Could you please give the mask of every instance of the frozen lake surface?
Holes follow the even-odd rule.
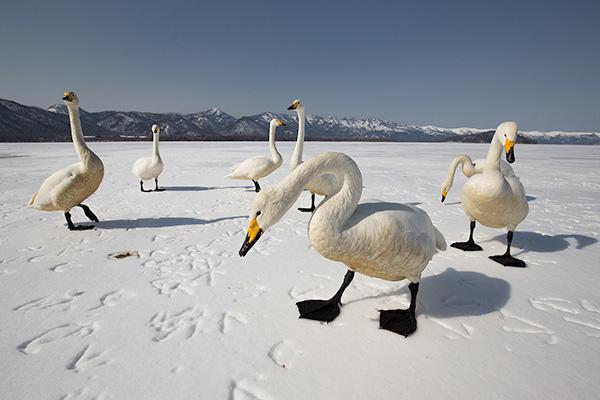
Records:
[[[344,295],[341,315],[330,324],[298,319],[296,300],[329,297],[337,290],[345,272],[344,266],[321,257],[310,247],[307,236],[308,215],[292,209],[280,223],[269,230],[244,259],[236,255],[245,235],[248,207],[254,196],[251,183],[223,178],[231,165],[248,157],[268,153],[267,143],[160,143],[165,169],[160,181],[163,193],[140,193],[137,180],[130,172],[134,160],[151,154],[151,143],[90,143],[91,148],[105,161],[106,174],[100,189],[86,202],[101,220],[96,229],[82,232],[68,232],[62,212],[48,213],[25,208],[26,203],[48,174],[77,160],[72,144],[0,144],[0,372],[0,398],[14,400],[49,399],[203,399],[258,400],[281,399],[597,399],[600,394],[600,244],[600,147],[517,145],[515,168],[529,195],[530,214],[514,235],[513,254],[527,262],[528,269],[505,268],[486,257],[504,252],[506,231],[477,226],[475,238],[485,251],[467,254],[453,248],[436,255],[423,274],[417,306],[418,330],[408,338],[378,329],[378,309],[405,308],[409,302],[407,282],[388,282],[357,275]],[[305,158],[330,149],[351,155],[363,171],[363,198],[415,204],[424,209],[449,242],[466,240],[469,228],[459,200],[464,177],[458,176],[445,204],[440,204],[440,187],[452,157],[461,153],[483,159],[489,145],[469,144],[305,143]],[[264,188],[285,177],[293,143],[282,143],[284,166],[260,183]],[[133,250],[140,255],[112,260],[108,254]],[[80,209],[73,209],[73,221],[88,223]],[[309,206],[309,193],[302,194],[296,206]]]

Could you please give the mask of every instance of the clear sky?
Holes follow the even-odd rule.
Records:
[[[44,107],[57,102],[65,89],[78,91],[83,107],[91,111],[122,110],[194,112],[216,106],[238,117],[265,111],[283,112],[293,98],[303,98],[308,113],[333,116],[376,117],[407,123],[445,126],[495,127],[501,120],[516,119],[524,130],[600,130],[600,1],[454,1],[354,0],[340,1],[283,0],[273,1],[170,1],[161,3],[146,1],[26,1],[4,0],[0,9],[0,97]]]

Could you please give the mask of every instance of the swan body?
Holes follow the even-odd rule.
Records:
[[[290,163],[290,170],[292,171],[304,162],[302,161],[305,132],[305,120],[306,120],[304,104],[300,100],[295,99],[288,108],[288,110],[296,110],[298,118],[298,128],[297,139],[293,154]],[[314,177],[314,179],[307,183],[305,189],[309,190],[312,196],[312,204],[311,208],[305,209],[300,209],[303,211],[314,211],[314,195],[316,194],[324,196],[335,191],[338,185],[334,175],[330,174],[326,174]]]
[[[283,160],[281,155],[278,151],[275,144],[275,131],[278,126],[286,125],[280,120],[275,118],[270,121],[269,138],[269,145],[271,153],[271,157],[263,156],[256,156],[248,159],[232,167],[227,177],[233,179],[252,180],[255,184],[258,192],[260,190],[260,186],[258,184],[258,180],[269,175],[281,166]]]
[[[448,170],[447,177],[441,186],[442,194],[442,202],[444,201],[453,185],[453,183],[457,167],[459,164],[465,177],[469,178],[474,175],[483,173],[483,167],[485,163],[485,159],[478,159],[474,161],[467,155],[463,154],[458,156],[453,159]],[[505,161],[500,159],[500,171],[503,176],[514,176],[514,172],[511,166]]]
[[[63,99],[67,106],[70,120],[72,140],[80,161],[58,171],[47,178],[42,184],[39,189],[31,198],[27,207],[45,211],[64,211],[70,229],[78,228],[71,223],[69,211],[78,205],[82,207],[90,219],[97,222],[97,218],[82,202],[91,196],[97,190],[103,179],[104,173],[104,167],[100,158],[89,148],[85,142],[81,126],[79,114],[79,100],[75,92],[65,92]],[[79,228],[92,228],[88,226]]]
[[[516,141],[518,126],[516,122],[508,121],[499,125],[492,140],[483,168],[482,173],[471,176],[463,187],[461,196],[463,208],[467,217],[471,222],[471,234],[468,242],[455,243],[451,246],[466,250],[480,250],[480,246],[474,246],[473,231],[476,222],[492,228],[508,228],[508,243],[507,252],[501,256],[492,256],[493,259],[505,265],[524,267],[525,263],[510,256],[510,249],[513,233],[517,227],[528,215],[529,208],[525,193],[525,188],[515,174],[506,175],[502,174],[500,159],[502,152],[505,151],[508,162],[514,162],[514,146]]]
[[[154,179],[156,184],[156,188],[155,191],[161,191],[158,187],[158,178],[163,171],[164,165],[159,152],[159,138],[160,128],[158,125],[154,124],[151,129],[153,134],[153,152],[152,157],[144,157],[137,159],[132,168],[132,173],[140,179],[140,187],[143,192],[150,191],[143,188],[143,181]]]
[[[332,192],[326,193],[327,197],[317,207],[310,220],[308,230],[310,243],[319,254],[328,259],[344,263],[350,271],[350,278],[345,279],[346,287],[355,271],[368,276],[393,281],[406,279],[417,286],[422,272],[438,250],[446,250],[445,238],[434,226],[427,214],[419,208],[397,203],[373,202],[359,204],[362,191],[362,175],[355,162],[345,154],[329,152],[321,154],[297,167],[279,184],[263,191],[256,197],[251,207],[250,228],[239,255],[245,255],[262,233],[281,219],[294,203],[308,183],[316,177],[326,174],[332,174],[340,185]],[[311,317],[311,311],[304,314],[300,302],[301,317],[322,320],[329,320]],[[411,287],[414,301],[416,294]],[[322,302],[315,299],[308,302]],[[338,301],[341,295],[332,302]]]

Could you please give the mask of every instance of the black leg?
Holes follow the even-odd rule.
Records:
[[[333,297],[327,300],[307,300],[296,303],[300,313],[300,318],[329,322],[333,321],[340,313],[341,298],[345,290],[354,278],[354,271],[349,270],[345,275],[342,285]]]
[[[155,178],[155,187],[154,191],[161,192],[159,191],[163,191],[166,189],[159,188],[158,183],[158,178]]]
[[[140,188],[142,192],[151,192],[151,190],[145,190],[143,186],[143,182],[141,179],[140,184]]]
[[[83,210],[86,216],[90,220],[94,222],[99,222],[99,221],[96,215],[91,211],[89,207],[83,204],[80,204],[79,207],[81,207]]]
[[[253,184],[254,182],[255,188],[255,192],[260,192],[261,188],[258,182],[259,181],[252,180]]]
[[[69,231],[70,230],[87,230],[95,228],[93,226],[75,225],[73,223],[71,219],[71,215],[69,212],[65,212],[65,217],[67,221]]]
[[[510,254],[510,250],[512,242],[513,236],[513,231],[508,231],[507,238],[507,247],[506,251],[503,255],[499,255],[489,256],[489,258],[505,266],[519,267],[522,268],[526,267],[526,263],[523,261],[515,258]]]
[[[480,251],[483,249],[473,241],[473,233],[475,228],[476,222],[471,220],[470,225],[470,233],[469,240],[466,242],[456,242],[451,244],[451,247],[457,248],[462,250],[465,251]]]
[[[402,335],[406,337],[414,332],[417,327],[416,317],[415,315],[417,294],[419,287],[419,283],[410,283],[409,288],[411,295],[411,300],[409,308],[405,310],[401,309],[391,310],[380,310],[380,328],[388,330]]]
[[[311,207],[309,208],[298,208],[299,211],[304,212],[313,212],[315,209],[315,194],[313,193],[311,193]]]

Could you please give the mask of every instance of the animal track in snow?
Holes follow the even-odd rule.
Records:
[[[44,345],[60,340],[72,337],[86,337],[92,335],[98,328],[98,322],[75,322],[73,323],[63,324],[46,331],[39,335],[20,344],[17,348],[20,351],[25,354],[35,354],[40,352]]]
[[[177,333],[182,333],[186,339],[190,339],[195,335],[203,317],[208,316],[208,307],[204,306],[197,306],[189,307],[175,314],[170,314],[168,311],[155,314],[147,324],[156,331],[153,341],[160,342],[167,339]]]
[[[455,340],[460,338],[467,339],[471,339],[474,331],[473,327],[463,322],[459,322],[460,327],[454,327],[451,323],[443,321],[439,319],[428,316],[425,317],[430,320],[436,324],[442,327],[451,332],[450,334],[445,335],[446,338]]]
[[[72,358],[66,366],[67,370],[71,370],[76,373],[82,372],[89,368],[96,367],[104,366],[109,364],[114,360],[107,360],[102,358],[106,353],[106,351],[95,352],[91,351],[91,345],[86,345],[83,349]]]
[[[511,319],[520,322],[520,326],[508,326],[504,325],[502,328],[505,332],[521,334],[529,334],[547,336],[545,343],[550,344],[554,344],[558,343],[559,338],[555,335],[553,331],[538,323],[516,316],[505,310],[501,309],[500,311],[501,317],[505,320]]]
[[[269,351],[268,355],[274,363],[283,368],[292,368],[296,357],[302,355],[302,351],[297,349],[295,343],[287,340],[283,340],[275,344]]]
[[[109,400],[112,398],[105,393],[96,394],[92,392],[90,392],[87,388],[83,388],[74,392],[70,392],[59,398],[59,400]]]
[[[225,334],[229,332],[232,328],[233,323],[235,322],[243,324],[247,324],[249,322],[247,317],[243,313],[235,312],[228,311],[223,314],[221,319],[219,322],[219,328],[221,333]]]
[[[236,381],[231,382],[229,400],[270,400],[271,396],[263,390],[257,387],[252,383],[245,380]]]
[[[325,287],[322,285],[318,285],[318,286],[306,289],[299,289],[295,287],[292,287],[288,292],[289,297],[294,300],[298,300],[307,298],[308,297],[313,297],[311,296]]]
[[[570,306],[571,302],[567,300],[559,298],[547,298],[533,298],[529,300],[530,304],[535,308],[541,311],[547,312],[550,309],[561,312],[572,314],[579,314],[579,310],[577,308]]]
[[[61,298],[56,298],[53,296],[48,296],[33,300],[13,308],[13,311],[21,311],[28,312],[36,310],[44,310],[49,309],[55,307],[64,306],[68,305],[72,303],[80,296],[85,292],[75,289],[68,292]],[[72,306],[68,306],[60,310],[65,311],[69,310]]]
[[[113,307],[120,301],[124,298],[130,298],[135,297],[135,293],[128,291],[124,289],[113,291],[107,293],[100,297],[99,302],[101,304],[89,310],[94,310],[99,309],[105,306],[109,307]]]
[[[584,299],[580,300],[580,304],[584,310],[595,313],[600,313],[600,306],[599,306],[596,304],[590,302],[590,301]]]

